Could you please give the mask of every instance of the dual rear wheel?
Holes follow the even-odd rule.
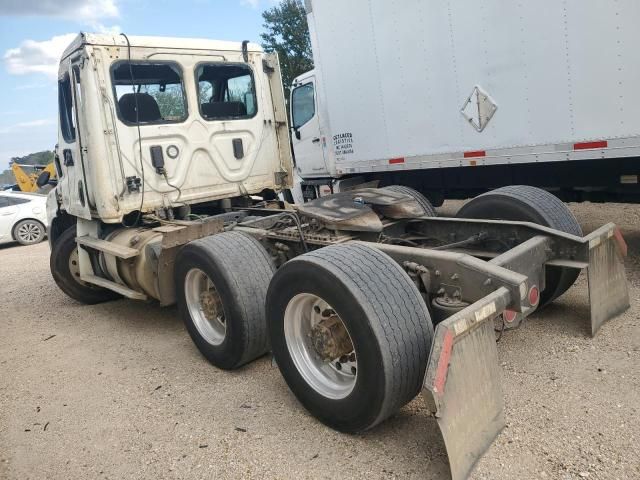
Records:
[[[336,429],[347,432],[358,432],[373,427],[394,413],[419,393],[424,375],[433,334],[433,327],[425,304],[412,280],[398,264],[377,250],[359,245],[332,246],[299,257],[287,263],[276,274],[273,261],[264,247],[252,237],[240,232],[228,232],[193,242],[183,248],[176,259],[176,282],[179,308],[188,331],[199,350],[212,364],[223,369],[234,369],[272,350],[276,361],[288,385],[303,405],[320,420]]]
[[[358,244],[337,245],[316,250],[289,261],[277,271],[272,257],[259,241],[245,233],[227,232],[187,244],[177,256],[175,275],[178,304],[187,329],[198,349],[214,365],[223,369],[236,369],[271,350],[286,382],[301,403],[318,419],[337,430],[353,433],[370,429],[399,410],[419,393],[424,377],[433,336],[433,325],[425,302],[411,278],[396,262],[376,249]],[[550,194],[531,187],[509,187],[474,199],[461,210],[459,216],[470,218],[492,218],[533,222],[578,235],[582,232],[567,207]],[[544,300],[548,302],[560,295],[575,281],[577,273],[569,269],[548,268]],[[425,215],[431,205],[425,204]]]

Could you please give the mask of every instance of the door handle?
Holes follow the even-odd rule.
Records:
[[[312,141],[312,143],[318,143],[320,142],[320,138],[314,138]]]

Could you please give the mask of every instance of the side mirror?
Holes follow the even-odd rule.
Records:
[[[50,180],[50,172],[46,171],[43,171],[38,177],[36,181],[37,187],[41,188],[48,184]]]

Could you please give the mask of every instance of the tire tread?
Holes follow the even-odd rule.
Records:
[[[410,187],[399,185],[394,185],[392,186],[384,187],[385,189],[390,190],[394,192],[403,194],[407,195],[411,197],[422,207],[425,212],[425,215],[429,217],[436,217],[437,214],[435,209],[431,203],[428,198],[418,191]]]
[[[386,255],[375,249],[357,244],[348,244],[323,248],[299,258],[323,266],[336,274],[347,284],[351,284],[353,291],[360,291],[363,297],[360,302],[369,310],[369,317],[378,340],[385,363],[386,385],[385,402],[375,421],[366,428],[371,428],[390,416],[415,397],[421,389],[433,335],[433,328],[427,308],[416,287],[403,269]]]
[[[238,367],[253,360],[266,353],[270,347],[264,310],[265,301],[269,284],[275,271],[275,267],[272,259],[260,242],[250,235],[240,232],[229,231],[194,241],[190,245],[201,248],[219,267],[227,279],[234,284],[234,293],[237,297],[237,303],[244,312],[245,328],[244,348]]]

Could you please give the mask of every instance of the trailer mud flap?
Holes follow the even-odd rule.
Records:
[[[605,322],[626,311],[630,307],[630,302],[623,258],[627,253],[627,246],[618,228],[611,226],[605,226],[588,236],[589,244],[589,258],[588,275],[591,318],[591,333],[593,337]]]
[[[488,449],[505,425],[504,409],[496,342],[493,320],[506,308],[510,301],[510,294],[505,288],[501,288],[441,323],[437,326],[424,384],[423,395],[435,416],[444,440],[453,480],[466,479],[476,463]]]

